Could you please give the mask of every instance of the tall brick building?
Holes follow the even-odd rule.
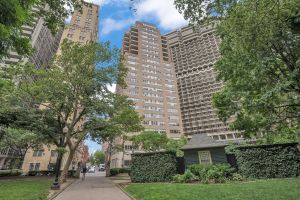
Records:
[[[128,96],[135,104],[135,109],[144,119],[143,123],[146,130],[156,131],[162,133],[166,133],[169,138],[179,139],[183,133],[177,89],[174,67],[170,59],[166,37],[161,36],[159,29],[151,24],[143,22],[136,22],[124,36],[123,41],[122,52],[124,56],[124,63],[128,71],[126,79],[127,87],[126,89],[122,89],[117,86],[116,93]],[[112,158],[112,167],[120,167],[122,153],[116,153]],[[130,142],[126,142],[125,147],[127,154],[125,157],[125,165],[130,164],[130,158],[131,146]]]

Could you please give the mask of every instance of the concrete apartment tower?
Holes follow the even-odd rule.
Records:
[[[89,3],[84,2],[84,4],[81,11],[75,10],[72,16],[70,23],[65,29],[62,36],[61,40],[61,44],[64,39],[67,39],[74,42],[78,42],[82,44],[86,44],[85,43],[90,41],[97,42],[98,38],[98,28],[99,6],[95,4]]]
[[[146,130],[156,131],[162,133],[166,133],[169,138],[178,139],[183,135],[179,103],[179,98],[177,92],[176,78],[173,64],[170,60],[168,46],[166,37],[162,37],[158,28],[150,24],[142,22],[136,22],[124,36],[123,41],[122,51],[124,58],[124,63],[128,71],[126,79],[127,87],[126,89],[122,89],[117,86],[116,93],[128,96],[135,104],[135,109],[144,119],[143,123]],[[117,153],[112,156],[111,167],[121,167],[122,163],[122,153]],[[131,158],[130,154],[132,147],[130,142],[125,142],[125,148],[126,152],[124,165],[129,166]]]
[[[8,57],[4,58],[3,62],[0,63],[0,67],[11,64],[17,64],[18,62],[25,63],[29,62],[33,64],[38,68],[43,67],[48,67],[51,60],[53,56],[57,51],[62,34],[62,30],[55,35],[53,35],[49,29],[44,25],[44,20],[42,17],[34,16],[30,22],[30,25],[28,24],[22,26],[22,36],[30,39],[32,46],[34,50],[33,54],[29,57],[23,57],[19,55],[14,51],[10,51]],[[33,6],[32,11],[33,13],[37,13],[42,10],[47,10],[48,6],[35,5],[37,6]]]
[[[61,37],[60,44],[66,39],[83,44],[90,41],[97,42],[98,36],[98,26],[99,6],[95,4],[88,3],[84,3],[82,8],[82,12],[78,11],[74,11],[70,23],[64,30]],[[24,160],[22,168],[24,172],[40,170],[52,170],[54,167],[57,159],[56,146],[54,145],[44,145],[42,149],[36,150],[30,149],[27,153]],[[86,146],[82,142],[77,149],[71,164],[70,169],[76,169],[79,162],[86,161],[87,159],[87,150]],[[65,165],[67,159],[68,153],[66,153],[63,158],[61,168]],[[57,55],[60,51],[58,48]]]
[[[214,69],[214,65],[219,56],[218,46],[219,48],[220,38],[215,34],[215,29],[211,24],[206,26],[196,27],[195,28],[188,26],[180,30],[174,31],[165,35],[167,38],[171,56],[175,66],[175,70],[177,79],[177,83],[180,100],[181,111],[184,130],[184,133],[188,135],[197,134],[207,134],[218,140],[227,140],[234,139],[238,136],[234,132],[229,131],[228,124],[230,120],[225,124],[218,119],[212,105],[212,95],[222,87],[222,83],[216,80],[216,73]]]

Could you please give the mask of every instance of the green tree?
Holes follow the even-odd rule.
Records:
[[[181,149],[188,141],[186,137],[182,136],[179,140],[169,139],[167,144],[166,146],[166,150],[175,151],[176,151],[176,155],[179,157],[183,157],[184,155],[183,151]]]
[[[127,131],[134,132],[143,129],[141,123],[142,119],[134,109],[132,101],[128,100],[126,96],[115,94],[109,95],[107,104],[111,105],[106,108],[105,117],[100,117],[96,118],[91,122],[89,126],[91,127],[90,131],[90,135],[92,139],[102,145],[106,145],[105,156],[105,162],[106,176],[110,176],[110,165],[112,152],[120,150],[124,152],[124,143],[127,138],[125,134],[129,132]],[[122,140],[121,149],[120,146],[115,140],[121,138]]]
[[[7,128],[4,130],[5,134],[2,139],[0,143],[0,147],[8,148],[13,151],[19,162],[15,162],[17,161],[16,159],[14,163],[11,163],[11,168],[20,168],[22,167],[22,163],[29,148],[38,148],[40,143],[38,135],[33,132],[31,132],[27,130],[21,129]]]
[[[161,150],[166,149],[169,141],[165,133],[161,133],[153,131],[145,131],[140,134],[132,136],[130,139],[133,143],[133,149],[140,147],[141,147],[142,150],[147,151],[157,151]]]
[[[97,150],[99,151],[96,151],[93,155],[95,163],[94,161],[94,163],[98,166],[103,163],[104,163],[105,159],[105,154],[101,151]]]
[[[132,136],[128,139],[132,142],[133,149],[132,151],[134,154],[134,150],[137,149],[141,148],[141,150],[153,152],[153,151],[166,150],[172,151],[176,151],[177,156],[183,157],[183,152],[179,149],[187,143],[187,138],[183,136],[178,140],[172,139],[173,138],[168,138],[166,134],[153,131],[145,131],[141,133],[142,134]]]
[[[223,81],[225,86],[221,91],[216,93],[213,98],[213,102],[219,116],[224,122],[231,117],[235,117],[235,122],[231,125],[231,129],[238,130],[246,137],[250,137],[254,135],[255,137],[266,136],[272,141],[271,136],[277,137],[281,134],[288,138],[295,140],[300,131],[300,48],[300,14],[299,12],[300,0],[262,0],[258,1],[248,0],[215,0],[211,1],[201,0],[197,1],[189,0],[174,0],[179,11],[192,23],[197,24],[214,19],[218,16],[217,31],[221,39],[220,52],[221,56],[215,66],[218,73],[218,80]]]
[[[35,104],[41,110],[47,111],[47,117],[50,122],[56,121],[56,129],[57,127],[56,137],[60,138],[59,147],[63,147],[68,146],[69,154],[61,176],[61,182],[65,181],[67,172],[73,158],[73,156],[78,146],[84,139],[88,131],[87,123],[95,117],[103,114],[107,105],[105,101],[105,96],[110,93],[107,88],[107,85],[116,82],[122,83],[122,67],[120,64],[119,51],[116,49],[111,49],[108,43],[104,44],[89,43],[84,45],[65,41],[62,46],[62,53],[57,57],[49,70],[45,69],[35,69],[32,65],[12,66],[7,71],[7,77],[11,76],[18,79],[14,93],[10,97],[23,103],[23,106],[31,107]]]
[[[139,115],[134,109],[133,107],[130,107],[126,108],[117,114],[112,120],[115,122],[119,129],[121,135],[122,143],[122,147],[121,145],[122,151],[122,167],[124,167],[125,146],[125,142],[126,142],[128,138],[128,134],[132,134],[133,133],[142,131],[144,128],[141,123],[142,123],[142,119]]]
[[[91,165],[95,165],[95,159],[94,154],[91,154],[89,158],[89,161]]]
[[[21,29],[22,25],[31,25],[32,21],[35,16],[39,16],[43,17],[45,21],[45,25],[54,33],[64,26],[64,21],[71,13],[73,11],[65,6],[72,7],[75,9],[80,9],[82,6],[83,0],[19,0],[1,0],[0,5],[1,8],[0,13],[0,61],[7,55],[9,50],[13,49],[20,55],[26,56],[30,55],[32,51],[29,38],[23,37]],[[45,7],[37,12],[33,12],[32,9],[33,6]],[[47,8],[44,6],[47,5]]]

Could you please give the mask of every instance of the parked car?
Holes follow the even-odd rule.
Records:
[[[105,165],[104,164],[100,164],[99,167],[99,171],[105,171]]]
[[[90,173],[95,173],[95,166],[91,166],[88,171]]]

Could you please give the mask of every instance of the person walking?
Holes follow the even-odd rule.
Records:
[[[87,171],[86,163],[83,163],[81,167],[82,169],[82,181],[85,180],[85,176]]]

